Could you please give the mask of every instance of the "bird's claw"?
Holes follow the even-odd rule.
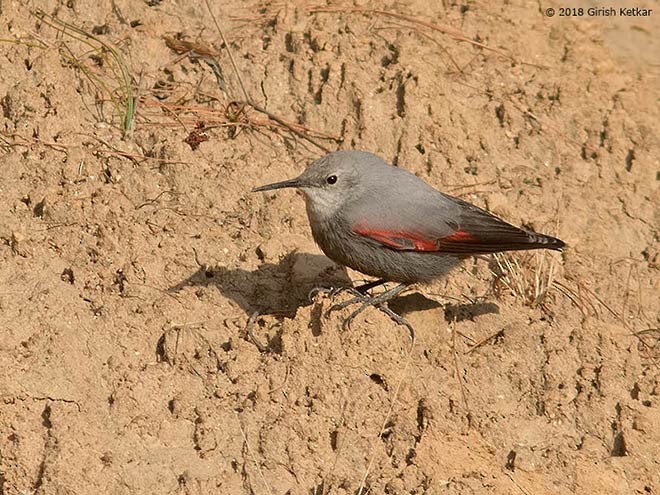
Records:
[[[319,294],[327,294],[330,298],[334,298],[338,296],[344,292],[348,292],[356,298],[359,297],[365,298],[365,294],[360,291],[354,287],[332,287],[328,288],[324,287],[314,287],[309,291],[308,296],[309,301],[313,302],[314,298]]]
[[[363,304],[360,308],[349,315],[342,323],[342,329],[345,331],[349,331],[352,323],[355,317],[369,307],[374,306],[393,320],[396,324],[404,326],[408,329],[411,339],[414,340],[415,338],[414,330],[411,324],[404,318],[390,309],[384,304],[379,303],[375,304],[371,304],[368,302]]]
[[[346,332],[350,331],[351,324],[353,319],[350,315],[349,317],[345,318],[342,323],[342,329],[345,333]]]
[[[391,310],[387,306],[383,305],[378,305],[378,309],[379,309],[391,318],[393,321],[399,325],[405,326],[408,330],[410,335],[411,340],[415,340],[414,328],[412,326],[405,318]]]
[[[308,295],[308,299],[310,302],[314,302],[314,298],[319,294],[331,294],[332,296],[333,291],[337,289],[333,288],[319,287],[314,287],[309,291]]]
[[[350,330],[351,324],[355,317],[361,313],[370,306],[374,306],[391,318],[394,322],[405,327],[409,330],[411,338],[414,340],[414,330],[411,324],[404,318],[387,307],[386,302],[389,298],[399,292],[399,290],[394,294],[383,294],[376,296],[370,296],[367,291],[372,287],[365,287],[361,290],[355,287],[344,287],[334,288],[316,287],[310,291],[308,296],[312,302],[316,294],[325,293],[334,298],[344,292],[349,292],[353,297],[345,301],[333,304],[324,312],[324,317],[328,319],[332,312],[343,309],[356,303],[361,303],[359,308],[353,312],[346,318],[342,321],[342,329],[346,331]],[[390,297],[382,297],[390,295]]]
[[[334,305],[325,312],[326,319],[331,312],[340,309],[342,309],[350,305],[358,302],[362,303],[360,307],[343,320],[342,324],[342,328],[344,331],[348,331],[354,319],[367,308],[373,306],[388,316],[393,321],[397,324],[404,326],[408,329],[412,341],[415,339],[414,329],[410,323],[405,318],[391,310],[385,303],[373,301],[370,297],[362,296],[360,297],[355,297],[349,300]]]

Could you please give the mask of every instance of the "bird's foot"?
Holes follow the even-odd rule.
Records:
[[[395,323],[399,325],[404,326],[408,329],[411,340],[415,341],[415,336],[414,329],[410,323],[402,316],[396,313],[384,304],[378,306],[379,310],[383,312],[391,318]]]
[[[366,306],[371,298],[367,295],[363,294],[353,288],[347,288],[346,291],[350,292],[354,297],[340,303],[333,304],[332,306],[328,308],[324,314],[325,317],[328,318],[332,312],[343,309],[347,307],[356,303],[361,303]]]
[[[387,281],[379,279],[374,281],[364,283],[356,287],[349,286],[337,287],[334,288],[318,287],[311,289],[307,296],[311,302],[315,296],[319,294],[327,294],[333,299],[344,292],[349,292],[353,297],[354,301],[343,306],[341,306],[342,308],[367,297],[371,289],[385,283]],[[334,305],[328,312],[328,313],[336,309],[342,309]]]
[[[308,293],[308,299],[310,302],[314,302],[314,299],[317,295],[322,294],[331,294],[334,289],[333,288],[321,287],[313,287]]]
[[[314,299],[318,294],[326,294],[333,299],[339,295],[344,292],[348,292],[355,297],[359,296],[364,297],[364,293],[360,292],[359,288],[349,287],[338,287],[334,288],[318,287],[314,287],[308,294],[308,298],[312,303]]]
[[[326,318],[334,311],[343,309],[356,303],[361,303],[360,307],[352,313],[343,321],[342,326],[343,330],[348,330],[354,318],[368,308],[374,306],[391,318],[395,323],[405,326],[409,331],[411,336],[414,340],[414,330],[411,324],[404,318],[390,309],[385,303],[395,297],[406,288],[406,284],[401,284],[372,297],[365,291],[360,290],[363,286],[356,288],[347,288],[355,296],[340,303],[332,305],[325,313]],[[373,284],[366,284],[367,290],[373,287]]]

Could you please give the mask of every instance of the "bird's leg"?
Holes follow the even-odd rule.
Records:
[[[387,282],[386,280],[380,279],[373,281],[354,287],[346,287],[332,288],[316,287],[311,290],[308,295],[309,300],[312,301],[315,296],[320,293],[328,293],[332,299],[343,292],[349,292],[353,297],[354,302],[362,301],[371,289]]]
[[[368,298],[364,297],[360,302],[364,303],[344,321],[344,326],[350,326],[350,324],[355,317],[366,309],[371,306],[375,306],[380,307],[384,303],[395,297],[408,286],[405,284],[400,284],[390,289],[389,289],[375,296]],[[341,309],[351,304],[351,300],[333,306],[334,309]]]
[[[364,295],[370,290],[381,285],[385,284],[387,281],[383,279],[379,279],[377,280],[365,283],[357,287],[355,287],[355,290]]]
[[[341,293],[346,291],[355,296],[344,302],[332,305],[325,313],[325,317],[329,316],[331,312],[338,310],[359,302],[364,304],[369,300],[371,296],[369,296],[368,291],[373,288],[386,283],[388,281],[381,279],[380,279],[363,284],[357,287],[345,287],[334,290],[330,292],[331,297],[335,297]]]
[[[399,325],[405,326],[408,330],[411,338],[414,342],[415,338],[414,330],[412,326],[405,318],[391,310],[388,306],[382,303],[377,306],[379,310],[389,316],[393,321]],[[346,320],[343,324],[346,325]]]
[[[396,323],[407,327],[410,332],[412,338],[414,338],[414,330],[407,320],[387,307],[385,303],[395,297],[409,286],[406,284],[400,284],[375,296],[368,297],[367,295],[362,294],[346,301],[333,305],[326,313],[326,315],[335,310],[342,309],[350,305],[359,302],[363,304],[343,321],[343,325],[344,329],[348,329],[354,318],[370,306],[374,306],[387,315]],[[381,284],[385,281],[377,281],[368,284],[368,289]],[[364,285],[356,289],[361,289]]]
[[[344,287],[335,289],[330,292],[331,297],[335,297],[344,292],[348,292],[354,296],[353,301],[356,302],[360,301],[364,302],[368,298],[370,290],[384,284],[388,282],[383,279],[368,282],[360,285],[356,287]]]

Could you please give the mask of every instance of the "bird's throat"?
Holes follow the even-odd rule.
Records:
[[[339,205],[335,203],[329,195],[317,192],[313,196],[306,193],[305,196],[306,208],[309,220],[311,224],[318,223],[325,223],[335,215],[338,209]]]

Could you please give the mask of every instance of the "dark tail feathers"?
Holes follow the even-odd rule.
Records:
[[[549,249],[561,251],[565,247],[565,243],[561,240],[557,238],[550,236],[533,232],[527,232],[529,237],[529,244],[525,247],[517,248],[520,249]]]

